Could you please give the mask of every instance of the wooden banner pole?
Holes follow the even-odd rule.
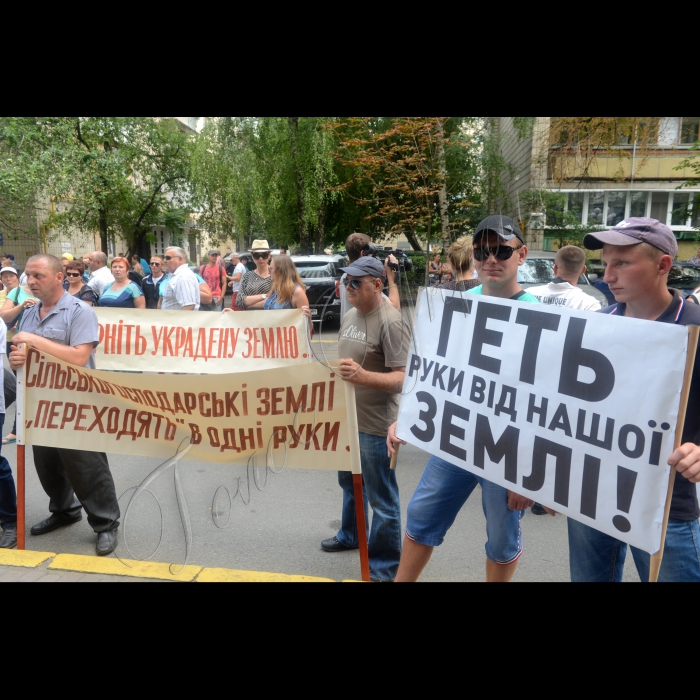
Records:
[[[688,350],[676,432],[674,443],[674,452],[682,445],[682,438],[684,430],[689,396],[700,335],[700,326],[691,326],[689,330]],[[651,557],[649,583],[657,583],[658,581],[663,560],[669,519],[672,502],[677,471],[674,466],[671,471],[666,501],[664,518],[662,531],[661,548],[659,552]]]
[[[356,516],[359,542],[362,578],[363,582],[371,582],[368,545],[368,538],[366,522],[366,514],[364,502],[364,491],[362,475],[353,474],[353,479],[356,509]]]
[[[26,449],[24,445],[18,445],[17,450],[17,549],[23,552],[26,548],[26,530],[25,469],[25,453]]]

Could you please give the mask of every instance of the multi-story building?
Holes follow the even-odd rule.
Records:
[[[661,117],[654,123],[653,138],[642,145],[623,135],[613,146],[574,149],[562,146],[553,136],[553,117],[537,117],[531,130],[525,136],[512,117],[493,117],[493,128],[500,141],[501,151],[506,167],[504,212],[523,222],[526,228],[529,246],[550,251],[560,234],[552,229],[552,219],[531,193],[541,191],[564,193],[563,206],[580,224],[602,228],[612,227],[631,215],[656,218],[672,227],[679,241],[679,259],[684,260],[696,254],[700,232],[700,181],[683,188],[696,173],[687,168],[678,170],[678,165],[694,154],[690,150],[700,138],[700,117]]]

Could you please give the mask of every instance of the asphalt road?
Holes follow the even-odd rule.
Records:
[[[134,491],[161,463],[150,458],[109,456],[122,510],[119,556],[125,558],[320,577],[338,580],[360,579],[359,555],[355,552],[333,555],[322,552],[320,542],[338,533],[342,497],[335,472],[285,470],[278,474],[248,468],[246,464],[217,465],[181,462],[179,471],[189,518],[183,521],[176,497],[173,469],[165,473],[132,503],[127,515],[127,506]],[[437,550],[422,580],[426,581],[484,581],[486,528],[478,489],[458,518],[443,547]],[[525,551],[515,581],[565,582],[569,580],[566,520],[562,517],[535,517],[528,513],[523,523]],[[28,537],[27,546],[31,550],[94,555],[95,536],[85,521],[41,538]],[[417,448],[403,447],[398,468],[404,523],[406,510],[429,457]],[[38,481],[29,449],[27,459],[27,518],[29,526],[48,517],[48,501]],[[323,361],[337,359],[337,330],[327,329],[314,342],[314,351]],[[16,446],[2,450],[16,468]],[[639,580],[632,565],[627,564],[627,580]],[[5,426],[12,426],[14,406],[8,412]],[[186,536],[188,522],[192,538]]]

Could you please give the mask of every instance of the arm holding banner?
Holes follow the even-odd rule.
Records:
[[[24,344],[32,346],[41,352],[47,353],[63,361],[83,368],[88,362],[95,346],[91,343],[71,347],[63,345],[30,333],[21,332],[13,339],[13,348],[8,360],[13,370],[17,370],[24,366],[26,359],[25,347],[21,349],[17,346]]]
[[[344,359],[340,361],[339,372],[342,379],[348,383],[360,386],[364,386],[387,394],[401,393],[405,379],[406,367],[394,368],[390,373],[383,373],[369,372],[365,370],[356,362],[351,359]]]

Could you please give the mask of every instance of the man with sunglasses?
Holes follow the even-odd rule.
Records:
[[[474,475],[437,457],[433,457],[428,465],[408,510],[408,520],[401,563],[396,582],[416,582],[429,562],[435,547],[440,547],[461,510],[478,485],[482,487],[483,508],[487,521],[487,582],[511,582],[523,551],[521,521],[526,509],[534,506],[534,502]],[[528,251],[521,232],[514,220],[500,216],[491,216],[480,224],[475,234],[473,252],[475,267],[483,284],[468,293],[523,302],[539,303],[536,298],[522,290],[518,282],[518,270],[525,262]],[[397,445],[402,443],[396,436],[396,423],[390,428],[387,444],[389,456],[393,456]]]
[[[188,258],[184,250],[178,247],[167,248],[164,258],[166,269],[169,274],[169,279],[161,303],[161,310],[198,311],[201,303],[200,286],[198,279],[188,266]]]
[[[142,287],[147,309],[154,310],[158,309],[158,303],[160,299],[160,291],[161,285],[168,279],[164,267],[164,258],[161,256],[151,256],[150,267],[152,272],[144,279]]]
[[[386,279],[386,269],[381,262],[371,257],[363,257],[342,271],[349,301],[353,308],[344,318],[340,333],[338,352],[341,359],[338,373],[344,381],[355,385],[362,468],[366,497],[373,510],[372,526],[369,538],[370,569],[372,581],[391,582],[395,578],[401,555],[401,513],[398,483],[385,448],[386,431],[398,416],[399,404],[404,382],[410,339],[410,334],[399,311],[383,298],[382,292]],[[342,526],[337,536],[321,543],[326,552],[335,553],[355,549],[359,546],[356,522],[352,474],[340,472],[338,481],[343,491]]]

